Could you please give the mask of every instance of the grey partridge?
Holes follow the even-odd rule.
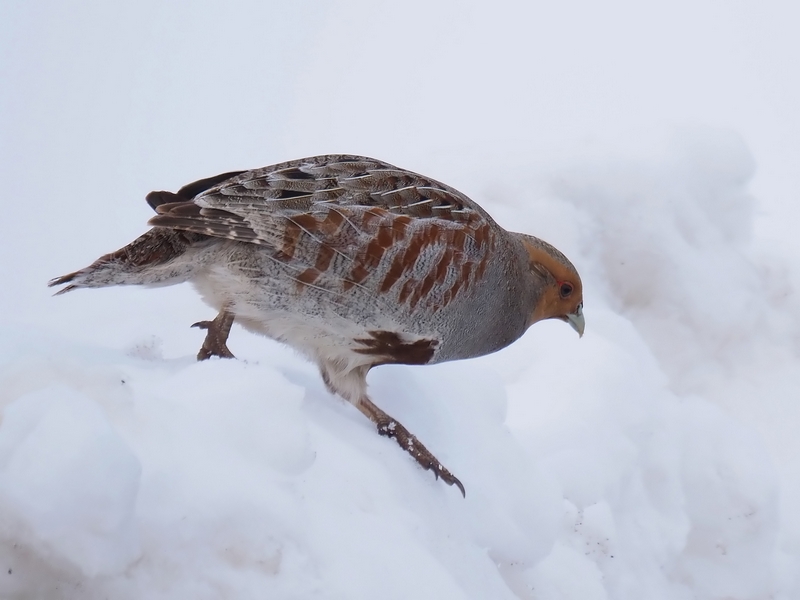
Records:
[[[379,434],[393,438],[423,466],[464,493],[464,486],[404,426],[376,406],[367,395],[366,375],[372,367],[387,364],[423,365],[486,355],[512,344],[534,323],[546,319],[562,319],[582,335],[584,328],[582,282],[575,268],[563,254],[539,238],[503,230],[477,203],[447,185],[374,159],[349,155],[327,155],[301,159],[253,170],[226,173],[190,184],[176,192],[151,192],[146,199],[157,215],[148,222],[153,228],[123,248],[100,258],[88,267],[50,281],[49,286],[68,284],[59,294],[78,288],[131,284],[164,285],[190,281],[218,314],[215,319],[194,324],[208,332],[197,358],[234,357],[226,345],[232,322],[290,345],[316,363],[329,390],[351,402],[377,426]]]

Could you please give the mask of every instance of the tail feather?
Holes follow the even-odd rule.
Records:
[[[155,227],[120,250],[102,256],[86,268],[53,279],[48,282],[49,287],[71,284],[55,293],[59,295],[81,287],[103,287],[116,285],[174,283],[185,281],[190,277],[195,265],[192,260],[179,260],[192,248],[205,245],[211,238],[197,233],[178,231],[160,227]]]
[[[48,282],[48,287],[52,287],[65,284],[72,281],[79,275],[80,271],[78,271],[63,276],[52,279]],[[61,295],[75,289],[79,286],[73,284],[66,287],[56,292],[54,295]]]

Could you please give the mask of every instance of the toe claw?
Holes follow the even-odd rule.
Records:
[[[450,486],[456,485],[465,498],[465,489],[461,482],[455,477],[412,435],[408,431],[405,427],[384,413],[383,418],[375,419],[379,435],[394,438],[397,443],[416,460],[421,467],[432,472],[436,480],[440,478]]]
[[[444,467],[440,464],[429,467],[434,473],[437,481],[441,475],[441,480],[451,486],[455,485],[461,492],[463,497],[465,498],[465,488],[458,478],[457,478]]]

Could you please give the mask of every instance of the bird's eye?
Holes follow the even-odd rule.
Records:
[[[568,298],[573,292],[573,286],[569,283],[565,282],[560,284],[559,292],[562,299]]]

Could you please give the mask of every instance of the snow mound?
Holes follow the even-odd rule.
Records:
[[[746,190],[754,162],[740,139],[729,132],[685,131],[664,155],[649,160],[583,163],[547,173],[534,196],[521,179],[489,212],[515,216],[516,227],[551,240],[577,263],[585,279],[587,332],[582,341],[560,322],[538,324],[520,341],[491,357],[428,367],[383,367],[370,374],[370,390],[377,403],[411,429],[466,484],[466,499],[425,472],[349,405],[328,395],[313,366],[280,345],[235,331],[230,342],[239,360],[194,362],[197,340],[175,333],[181,350],[166,350],[155,332],[173,332],[195,300],[191,289],[82,293],[51,300],[52,319],[88,311],[107,326],[83,331],[83,342],[26,328],[2,332],[0,384],[0,545],[2,598],[99,598],[519,598],[536,600],[626,598],[794,598],[800,593],[800,533],[796,413],[798,308],[788,306],[775,275],[797,266],[760,252],[752,236],[754,200]],[[142,334],[117,344],[105,335],[119,319],[103,306],[127,302]]]
[[[99,575],[120,575],[141,553],[134,513],[141,472],[140,462],[125,442],[114,430],[100,407],[84,394],[61,384],[24,394],[5,407],[0,434],[0,499],[6,536],[54,562],[71,566],[90,579]]]

